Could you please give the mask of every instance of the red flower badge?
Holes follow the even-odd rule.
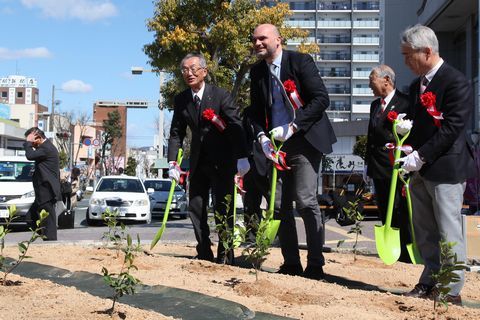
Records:
[[[299,94],[297,90],[296,85],[294,81],[290,79],[289,79],[285,81],[284,81],[283,85],[286,92],[295,110],[299,108],[303,107],[304,103]]]
[[[436,95],[431,92],[427,92],[420,95],[420,99],[421,103],[426,109],[426,110],[432,117],[434,121],[434,125],[440,128],[441,124],[440,120],[443,120],[443,113],[438,111],[436,108]]]
[[[225,130],[226,126],[225,122],[224,121],[220,116],[216,115],[214,110],[210,108],[206,109],[205,109],[202,114],[203,119],[204,119],[211,122],[220,132],[223,132]]]
[[[393,122],[397,119],[398,115],[399,114],[395,111],[389,111],[387,115],[387,117],[389,121]]]

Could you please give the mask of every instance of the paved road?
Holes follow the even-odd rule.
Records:
[[[84,242],[101,241],[103,234],[107,231],[107,227],[88,227],[85,220],[85,215],[88,204],[88,199],[84,199],[78,203],[75,215],[75,229],[70,229],[58,230],[58,242]],[[190,219],[170,219],[167,224],[167,228],[162,238],[162,242],[178,242],[195,244],[195,239],[192,226]],[[355,241],[355,234],[347,234],[351,226],[343,227],[339,226],[333,219],[326,222],[325,248],[336,248],[339,240],[346,240],[339,248],[352,248]],[[379,223],[377,219],[370,218],[363,222],[362,235],[359,236],[357,248],[369,253],[376,253],[374,238],[374,225]],[[150,243],[161,224],[161,220],[153,220],[151,224],[129,224],[129,233],[134,236],[138,233],[142,242],[146,243]],[[6,237],[6,243],[12,244],[29,238],[29,233],[20,231],[11,233]],[[301,218],[297,217],[297,226],[300,246],[305,247],[305,235],[303,223]],[[212,238],[216,242],[216,235]]]

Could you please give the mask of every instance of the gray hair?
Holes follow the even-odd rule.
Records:
[[[207,67],[207,65],[205,57],[200,53],[189,53],[182,59],[180,64],[180,68],[182,68],[185,61],[191,58],[195,58],[195,57],[199,59],[200,67],[205,68]]]
[[[439,53],[439,43],[434,31],[428,27],[418,24],[404,30],[401,36],[401,41],[402,45],[409,45],[412,49],[416,49],[431,48],[434,53]]]
[[[372,69],[371,73],[376,75],[377,77],[381,78],[388,77],[393,86],[395,86],[395,73],[393,69],[387,65],[382,64]]]

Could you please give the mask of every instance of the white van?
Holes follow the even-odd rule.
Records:
[[[0,156],[0,224],[3,224],[8,216],[8,207],[15,204],[17,211],[17,217],[12,224],[26,224],[25,216],[33,203],[35,199],[34,190],[32,180],[33,171],[34,167],[34,163],[21,156]]]

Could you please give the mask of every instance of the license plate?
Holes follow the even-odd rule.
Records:
[[[9,213],[8,209],[0,209],[0,218],[7,218],[9,217]]]

